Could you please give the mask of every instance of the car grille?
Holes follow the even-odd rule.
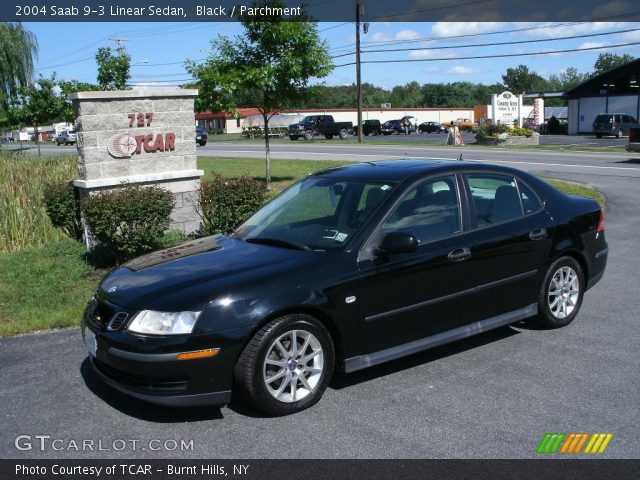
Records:
[[[156,378],[132,374],[112,367],[99,360],[94,358],[92,361],[95,367],[104,375],[118,382],[129,386],[154,392],[167,394],[174,393],[179,393],[184,391],[188,388],[189,381],[187,377],[183,376]]]
[[[128,318],[130,316],[124,312],[117,312],[112,318],[107,327],[107,329],[111,331],[118,330],[121,328]]]
[[[95,306],[91,315],[93,322],[97,325],[111,331],[115,331],[121,329],[125,324],[129,317],[129,313],[116,310],[111,306],[95,298]]]

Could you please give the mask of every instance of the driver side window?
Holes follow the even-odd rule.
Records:
[[[457,233],[461,231],[460,208],[456,177],[452,175],[435,179],[431,179],[417,185],[409,190],[382,225],[382,237],[391,232],[401,232],[413,234],[421,244]]]

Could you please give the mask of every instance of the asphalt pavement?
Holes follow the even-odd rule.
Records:
[[[535,458],[537,446],[546,432],[610,432],[614,436],[602,458],[639,458],[640,430],[640,330],[637,283],[640,261],[637,248],[640,226],[638,221],[640,156],[601,153],[498,151],[491,149],[450,149],[392,150],[346,145],[316,145],[301,158],[299,146],[274,148],[274,156],[293,155],[297,158],[354,159],[439,157],[453,159],[462,150],[467,159],[511,163],[536,174],[593,184],[607,196],[606,234],[610,249],[607,271],[602,281],[586,294],[578,319],[565,328],[548,332],[527,321],[349,375],[337,374],[322,400],[311,409],[292,416],[267,419],[237,401],[227,407],[178,410],[155,407],[117,393],[101,383],[88,366],[78,328],[0,339],[0,458],[191,458]],[[17,450],[15,440],[18,435],[47,435],[60,440],[56,451],[46,442],[43,451],[34,439],[32,450]],[[149,450],[149,440],[193,440],[192,451]],[[197,151],[201,154],[248,156],[246,145],[228,145],[225,150],[217,142]],[[101,442],[103,450],[69,450],[69,440]],[[114,440],[139,440],[137,449],[116,450]],[[252,155],[261,156],[259,148]]]

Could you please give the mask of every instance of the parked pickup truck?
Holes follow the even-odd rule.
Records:
[[[638,127],[632,128],[629,129],[629,142],[627,146],[626,145],[626,150],[636,152],[640,152],[640,128]]]
[[[353,127],[352,122],[335,122],[331,115],[313,115],[304,117],[299,123],[289,125],[288,130],[290,140],[296,140],[302,136],[307,140],[311,140],[318,135],[324,135],[326,139],[331,139],[336,135],[343,139],[347,137],[348,133],[352,131]]]

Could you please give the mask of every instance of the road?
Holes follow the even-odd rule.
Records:
[[[585,152],[546,150],[519,150],[467,146],[463,147],[395,145],[365,145],[320,143],[314,144],[278,144],[271,147],[272,158],[295,159],[369,161],[406,158],[440,160],[456,160],[461,153],[465,161],[488,161],[531,170],[537,172],[547,172],[592,175],[599,175],[605,173],[612,176],[640,176],[640,155],[620,152]],[[264,146],[239,142],[214,142],[198,148],[198,156],[245,157],[264,158]]]
[[[603,458],[639,458],[640,437],[640,329],[637,286],[640,258],[637,247],[640,163],[626,154],[595,154],[564,152],[501,151],[469,148],[461,150],[468,159],[504,162],[538,174],[593,184],[607,196],[606,235],[611,249],[605,278],[586,295],[581,313],[569,327],[552,331],[541,330],[528,321],[350,375],[336,374],[322,400],[314,408],[290,417],[267,418],[237,402],[221,409],[170,410],[148,405],[115,392],[98,381],[88,366],[78,328],[0,340],[0,416],[2,423],[0,458],[91,458],[174,457],[189,458],[535,458],[537,445],[546,432],[611,432],[614,436]],[[163,440],[180,439],[193,440],[194,449],[186,452],[137,450],[113,451],[39,450],[19,451],[13,446],[16,435],[44,435],[79,442],[88,439],[111,447],[114,439]],[[459,150],[319,145],[300,151],[300,146],[274,147],[274,156],[370,160],[379,158],[428,157],[455,158]],[[198,150],[200,154],[249,156],[260,154],[253,147],[215,144]]]

